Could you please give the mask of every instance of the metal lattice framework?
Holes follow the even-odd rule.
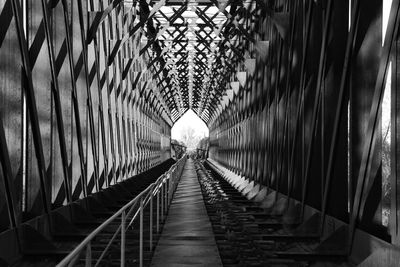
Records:
[[[238,92],[238,81],[235,82],[238,70],[248,69],[254,71],[254,60],[250,58],[248,50],[250,45],[256,44],[262,50],[268,47],[268,41],[257,41],[251,36],[259,34],[253,32],[255,24],[263,21],[260,17],[260,6],[254,1],[190,1],[183,3],[168,1],[160,1],[153,5],[154,14],[152,26],[157,30],[150,36],[143,38],[145,43],[156,42],[162,52],[153,54],[152,61],[158,60],[155,69],[158,74],[163,67],[162,75],[158,79],[158,85],[169,110],[172,121],[178,120],[188,109],[192,109],[206,124],[210,124],[233,97],[233,89]],[[239,77],[247,72],[239,71]]]
[[[205,152],[200,154],[224,176],[253,185],[263,193],[262,206],[283,216],[291,212],[296,216],[295,224],[307,225],[313,217],[311,237],[318,237],[318,247],[334,242],[341,256],[347,257],[360,248],[367,257],[370,247],[393,248],[397,251],[400,244],[400,182],[399,120],[400,108],[399,80],[400,48],[399,36],[400,14],[400,0],[392,0],[385,32],[381,0],[357,0],[345,1],[323,0],[82,0],[0,0],[0,237],[5,247],[12,239],[16,249],[0,250],[0,266],[4,257],[13,261],[21,256],[23,251],[17,245],[35,238],[25,232],[27,226],[44,237],[51,237],[50,226],[54,226],[51,215],[84,199],[89,199],[114,185],[146,171],[171,157],[171,146],[183,153],[185,147],[171,142],[171,127],[188,109],[192,109],[210,128],[210,138],[199,145]],[[370,240],[372,245],[365,250],[365,240]]]
[[[244,87],[247,76],[254,74],[255,64],[255,55],[266,57],[269,47],[269,41],[262,39],[262,35],[254,31],[256,25],[264,23],[266,6],[261,2],[253,1],[189,1],[183,3],[163,0],[150,2],[140,1],[113,1],[101,12],[92,12],[92,24],[89,30],[89,41],[91,41],[102,23],[113,10],[124,10],[124,24],[127,29],[122,36],[111,36],[110,47],[109,66],[123,49],[124,53],[122,78],[126,79],[130,74],[134,87],[139,87],[139,97],[145,95],[145,100],[150,102],[165,120],[171,125],[181,117],[188,109],[192,109],[206,124],[211,124],[238,92],[240,86]],[[278,26],[286,21],[285,14],[281,19],[275,20]]]

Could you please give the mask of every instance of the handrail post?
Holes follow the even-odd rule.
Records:
[[[176,182],[175,171],[177,167],[176,167],[171,171],[170,176],[171,181],[170,184],[170,190],[169,203],[169,205],[172,201],[173,194],[175,190]]]
[[[168,199],[168,207],[170,206],[172,199],[172,198],[174,191],[174,184],[173,169],[170,173],[169,191],[168,197],[167,201]]]
[[[91,242],[88,242],[87,246],[86,247],[86,252],[85,263],[85,267],[91,267],[92,265],[92,255],[91,246]]]
[[[126,266],[125,265],[125,253],[126,235],[126,211],[124,210],[121,215],[121,264],[120,262],[121,266],[122,267]]]
[[[169,189],[169,172],[168,172],[164,175],[166,175],[165,186],[164,202],[165,207],[164,212],[165,210],[165,214],[168,206],[168,205],[166,200],[168,195]]]
[[[171,192],[172,191],[171,188],[172,183],[171,182],[172,176],[170,171],[168,174],[167,186],[166,203],[166,211],[168,211],[169,206],[170,202]]]
[[[164,184],[163,205],[164,205],[163,208],[163,213],[164,223],[166,219],[167,207],[166,197],[168,193],[168,177],[166,174],[166,179]]]
[[[163,223],[164,219],[164,180],[161,185],[161,220]]]
[[[168,175],[165,182],[164,195],[164,200],[163,198],[164,202],[164,221],[166,220],[167,208],[167,201],[166,201],[168,193],[168,184],[169,180]]]
[[[140,234],[139,249],[139,253],[140,267],[143,267],[143,212],[144,214],[143,209],[144,208],[143,201],[143,196],[140,200]]]
[[[150,251],[152,251],[153,245],[152,246],[153,240],[153,193],[151,193],[150,198],[150,213],[149,217],[150,222],[149,229],[149,245]]]
[[[171,205],[172,195],[174,191],[174,182],[172,174],[173,172],[172,170],[169,174],[168,184],[168,188],[167,205],[167,210],[169,209],[169,205]]]
[[[160,210],[160,199],[159,194],[160,196],[160,191],[158,188],[157,193],[156,200],[157,204],[156,209],[156,225],[157,235],[159,232],[159,222],[160,218],[159,214]]]

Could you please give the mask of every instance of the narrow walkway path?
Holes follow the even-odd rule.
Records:
[[[210,267],[222,265],[212,229],[205,207],[193,160],[187,159],[186,164],[169,210],[168,216],[152,260],[151,266],[206,266]]]

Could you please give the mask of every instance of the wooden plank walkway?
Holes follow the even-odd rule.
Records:
[[[169,210],[168,216],[152,260],[151,266],[169,266],[222,266],[221,261],[209,218],[206,211],[194,164],[192,160],[188,159],[186,164]]]

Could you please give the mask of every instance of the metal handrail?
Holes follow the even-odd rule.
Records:
[[[152,250],[153,226],[153,198],[156,197],[157,204],[156,215],[156,228],[157,234],[160,230],[159,223],[164,220],[169,206],[172,200],[172,196],[177,186],[177,181],[180,177],[182,173],[183,167],[186,161],[186,157],[182,157],[179,161],[174,164],[167,172],[162,175],[133,199],[126,204],[114,214],[94,230],[61,261],[56,267],[73,266],[80,257],[82,252],[86,250],[85,261],[85,266],[92,266],[92,262],[91,241],[111,223],[120,217],[121,223],[97,260],[94,266],[98,265],[106,254],[109,248],[117,236],[121,233],[121,266],[125,266],[125,246],[126,232],[140,214],[140,243],[139,254],[140,266],[143,266],[143,211],[149,203],[151,212],[149,213],[150,219],[149,236],[150,250]],[[136,211],[128,225],[126,224],[127,220],[134,210]],[[138,203],[139,207],[135,209]]]

